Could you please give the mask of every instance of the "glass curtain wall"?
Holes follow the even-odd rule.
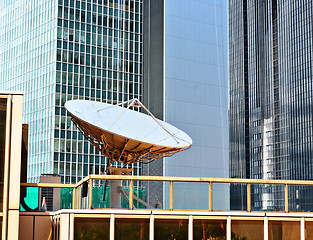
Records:
[[[312,168],[313,140],[312,113],[312,38],[312,1],[281,1],[273,0],[264,2],[258,1],[242,0],[244,1],[229,1],[229,50],[230,108],[229,112],[230,124],[229,132],[230,138],[230,177],[261,179],[289,179],[310,180],[313,176]],[[276,188],[268,186],[262,186],[251,189],[252,194],[253,208],[261,210],[278,210],[283,208],[284,194],[282,187]],[[305,211],[313,209],[313,201],[310,189],[297,186],[289,189],[290,208]],[[245,204],[240,201],[241,196],[246,194],[245,190],[240,184],[231,188],[231,209],[241,209]]]
[[[64,182],[75,182],[90,174],[104,174],[106,167],[107,159],[77,131],[76,126],[72,123],[71,118],[64,108],[64,103],[69,100],[76,99],[83,99],[95,101],[101,101],[116,104],[134,98],[142,99],[142,75],[141,71],[142,61],[142,1],[112,0],[75,1],[59,0],[58,5],[57,35],[55,112],[54,149],[54,162],[53,171],[65,177]],[[135,165],[134,175],[140,174],[139,164]],[[113,166],[124,167],[119,162]]]

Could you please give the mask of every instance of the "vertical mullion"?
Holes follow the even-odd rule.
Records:
[[[268,240],[268,217],[264,217],[264,240]]]
[[[12,112],[11,114],[12,108],[12,97],[10,94],[7,98],[6,126],[5,143],[4,174],[3,198],[3,213],[2,234],[2,239],[6,239],[7,238],[7,234],[8,214],[8,204],[9,178],[9,169],[10,153],[11,133],[11,122]]]
[[[188,227],[188,240],[193,240],[193,216],[191,215],[189,216]]]

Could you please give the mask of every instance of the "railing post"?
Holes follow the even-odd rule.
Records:
[[[81,198],[82,194],[81,196],[80,186],[78,186],[77,189],[77,200],[76,198],[77,202],[77,209],[80,209],[81,205]]]
[[[133,210],[133,180],[130,180],[130,191],[129,198],[130,196],[129,205],[130,210]]]
[[[247,211],[250,212],[251,212],[251,185],[249,182],[247,185]]]
[[[288,207],[289,209],[288,198],[288,186],[289,185],[285,184],[285,210],[286,214],[289,210]]]
[[[92,209],[92,178],[90,178],[89,181],[89,200],[88,198],[89,202],[88,200],[89,207],[87,208]]]
[[[89,203],[88,201],[89,205],[89,209],[92,209],[92,178],[90,178],[89,181]]]
[[[173,181],[170,181],[170,210],[173,210]]]
[[[79,206],[80,204],[80,209],[83,209],[85,207],[81,204],[83,204],[82,199],[83,201],[82,194],[82,185],[80,186],[79,199],[80,203]]]
[[[213,196],[212,182],[209,182],[209,211],[213,211],[213,197],[212,194]]]
[[[77,186],[76,189],[76,197],[75,195],[76,199],[76,209],[79,209],[79,186]]]
[[[75,209],[76,209],[76,189],[74,186],[73,189],[72,194],[73,192],[72,197],[73,195],[72,202],[73,200],[72,205],[73,205],[72,208]]]

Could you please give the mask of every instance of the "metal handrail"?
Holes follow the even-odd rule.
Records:
[[[23,187],[39,187],[56,188],[74,188],[75,186],[75,184],[68,184],[52,183],[20,183],[20,186]]]
[[[250,183],[251,184],[262,184],[285,185],[306,185],[313,186],[313,181],[303,180],[276,180],[254,179],[227,178],[210,178],[188,177],[177,177],[155,176],[142,176],[120,175],[89,175],[75,184],[68,184],[46,183],[20,183],[21,186],[26,187],[45,187],[68,188],[76,188],[86,181],[90,179],[97,180],[123,180],[146,181],[158,181],[171,182],[169,181],[178,182],[196,182],[229,183],[246,184]]]
[[[89,175],[85,181],[90,178],[94,180],[123,180],[146,181],[160,181],[171,182],[169,181],[178,182],[197,182],[228,183],[249,184],[247,183],[254,184],[265,184],[284,185],[288,184],[289,185],[313,185],[313,181],[305,180],[279,180],[257,179],[252,179],[230,178],[213,178],[191,177],[178,177],[156,176],[142,176],[120,175]],[[75,185],[81,185],[84,179]]]

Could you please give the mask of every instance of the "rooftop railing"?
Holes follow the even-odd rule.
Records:
[[[252,202],[251,197],[252,195],[251,190],[252,186],[261,185],[264,187],[269,186],[279,187],[280,194],[283,195],[283,209],[275,208],[261,210],[292,212],[295,210],[289,208],[289,200],[290,190],[294,191],[293,186],[304,186],[308,187],[313,186],[313,181],[293,180],[273,180],[251,179],[221,178],[178,177],[148,176],[114,175],[91,175],[81,180],[76,184],[63,184],[41,183],[21,183],[21,187],[34,188],[70,189],[63,195],[68,198],[66,202],[70,202],[66,208],[79,209],[91,209],[112,208],[109,202],[110,186],[109,181],[122,181],[122,186],[119,190],[122,200],[121,206],[116,208],[127,208],[131,210],[139,208],[150,209],[160,208],[147,201],[148,192],[145,192],[148,188],[141,183],[156,182],[163,184],[164,188],[169,190],[164,192],[169,195],[164,197],[169,199],[169,206],[161,206],[161,208],[172,210],[182,210],[174,206],[175,193],[173,185],[180,183],[206,184],[208,192],[208,208],[201,210],[216,211],[220,209],[214,209],[214,187],[218,184],[224,184],[228,185],[228,193],[230,184],[238,184],[245,190],[243,194],[246,212],[255,211],[251,204]],[[38,207],[40,208],[42,196],[38,198]],[[295,197],[299,193],[293,193]],[[60,205],[60,209],[65,208]],[[199,196],[190,196],[196,198]],[[85,190],[85,194],[81,193]],[[62,201],[62,193],[61,195],[61,203]]]

